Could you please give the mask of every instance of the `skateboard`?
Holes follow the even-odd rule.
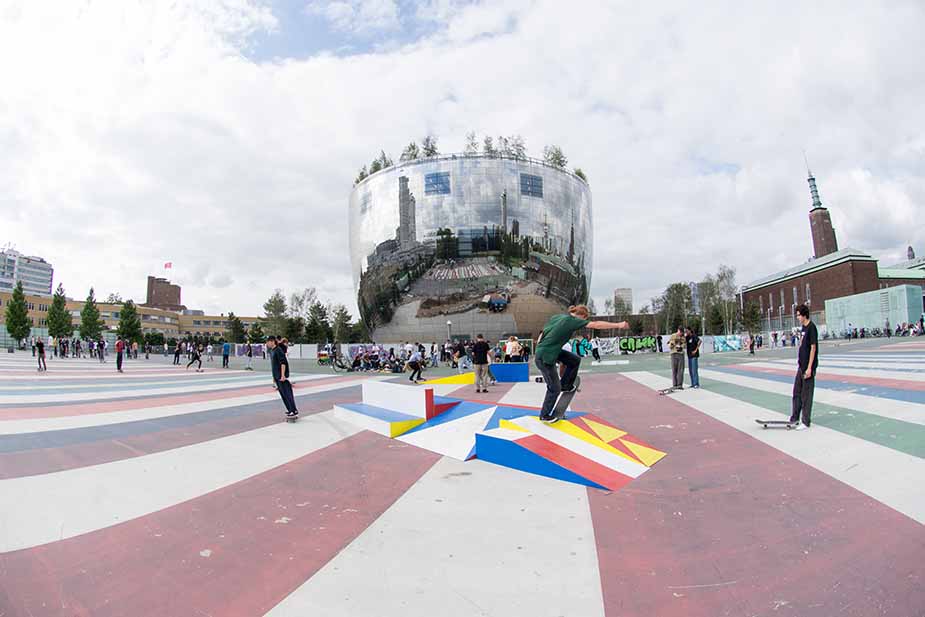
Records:
[[[580,376],[576,376],[574,383],[574,389],[569,392],[560,392],[553,410],[552,416],[555,418],[563,419],[571,402],[575,395],[580,389]]]
[[[286,416],[285,419],[287,423],[293,423],[298,421],[299,417],[299,415],[295,415],[291,416]]]
[[[538,383],[544,383],[544,378],[540,376],[541,377],[535,377],[535,382]]]
[[[761,424],[764,429],[770,428],[785,428],[789,430],[796,428],[799,422],[794,422],[792,423],[788,420],[765,420],[755,419],[756,423]]]
[[[682,390],[684,388],[670,387],[672,388],[668,388],[660,390],[657,392],[661,395],[665,395],[673,393],[673,392]]]

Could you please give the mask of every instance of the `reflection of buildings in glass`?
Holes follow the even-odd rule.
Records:
[[[377,172],[356,186],[350,200],[350,249],[360,312],[378,340],[445,340],[448,320],[452,323],[452,335],[472,336],[480,332],[495,340],[505,334],[537,334],[550,314],[586,299],[590,273],[586,267],[592,251],[591,198],[587,183],[572,174],[532,160],[503,159],[480,155],[452,155],[408,162]]]

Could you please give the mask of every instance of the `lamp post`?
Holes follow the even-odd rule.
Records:
[[[451,333],[452,322],[449,319],[446,323],[447,329],[447,340],[450,341],[452,340]]]

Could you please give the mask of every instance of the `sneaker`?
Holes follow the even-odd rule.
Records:
[[[800,431],[809,429],[811,427],[801,423],[799,423],[797,427],[794,430]]]
[[[558,415],[554,415],[554,416],[544,421],[548,424],[554,424],[562,420],[563,418]]]

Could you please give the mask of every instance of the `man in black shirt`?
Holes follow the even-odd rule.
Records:
[[[267,348],[271,350],[271,369],[274,382],[287,410],[286,414],[287,418],[290,418],[298,416],[291,383],[289,381],[289,367],[288,360],[286,356],[286,345],[277,342],[276,337],[270,336],[267,340]]]
[[[472,353],[475,376],[476,392],[488,392],[487,387],[489,379],[489,358],[490,346],[485,340],[482,334],[478,334],[476,341],[472,347]]]
[[[700,388],[698,367],[699,361],[699,352],[701,344],[701,340],[689,326],[686,330],[686,350],[688,361],[688,367],[691,380],[691,388]]]
[[[810,319],[809,309],[804,303],[797,307],[798,318],[802,326],[802,338],[798,358],[798,369],[793,388],[792,411],[790,419],[791,424],[800,422],[796,430],[804,430],[809,428],[811,424],[811,415],[816,371],[818,366],[818,332],[816,326]]]

